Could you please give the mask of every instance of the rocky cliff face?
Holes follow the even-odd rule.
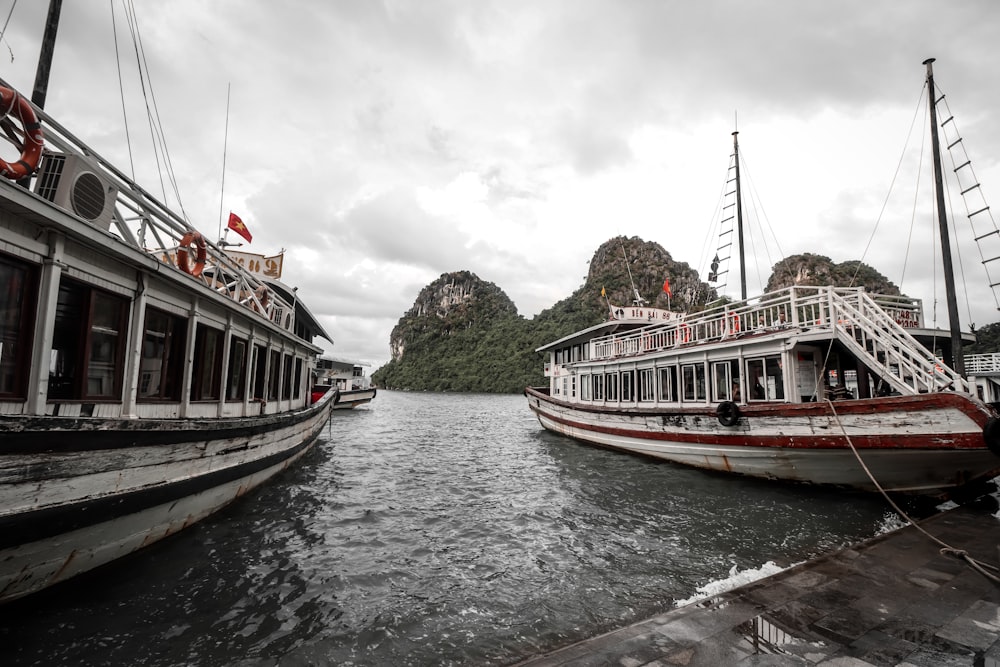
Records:
[[[591,261],[586,284],[581,289],[589,302],[598,304],[602,313],[607,312],[607,300],[616,305],[631,305],[635,298],[635,292],[651,306],[679,311],[696,310],[717,298],[716,290],[700,280],[697,272],[686,263],[673,260],[672,256],[658,243],[646,242],[639,238],[616,237],[602,244],[595,253]],[[669,299],[664,289],[664,281],[668,281],[671,293]],[[607,297],[599,296],[603,287]]]
[[[837,264],[825,256],[809,253],[805,253],[788,257],[780,261],[774,266],[765,291],[774,291],[796,285],[832,285],[840,287],[864,287],[870,292],[893,295],[900,295],[899,288],[879,272],[868,265],[858,261],[849,261]]]
[[[502,290],[492,283],[484,281],[470,271],[459,271],[444,274],[421,290],[413,305],[397,323],[390,335],[390,347],[392,359],[397,361],[403,358],[408,342],[417,334],[430,332],[447,337],[457,328],[470,328],[478,324],[484,324],[500,316],[517,316],[516,306]]]

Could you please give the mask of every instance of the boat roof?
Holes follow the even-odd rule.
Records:
[[[295,305],[295,316],[297,320],[304,320],[308,328],[311,329],[331,343],[335,341],[331,336],[322,326],[317,319],[305,305],[301,300],[297,298],[296,288],[292,288],[277,280],[268,279],[264,281],[270,288],[274,290],[285,300]]]
[[[612,333],[621,330],[630,330],[650,324],[649,322],[624,321],[620,320],[609,320],[585,329],[577,331],[569,335],[540,347],[535,350],[537,352],[543,352],[555,347],[563,346],[569,343],[588,340],[595,337]]]

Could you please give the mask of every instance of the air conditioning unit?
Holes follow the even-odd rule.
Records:
[[[101,176],[97,168],[81,156],[70,154],[46,153],[39,168],[35,186],[35,193],[97,227],[107,231],[110,225],[118,192],[118,187]]]

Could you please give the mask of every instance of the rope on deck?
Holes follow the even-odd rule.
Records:
[[[895,511],[913,527],[939,545],[941,554],[965,560],[968,565],[994,583],[1000,585],[1000,577],[993,573],[1000,573],[1000,568],[977,560],[969,555],[967,551],[953,547],[928,532],[897,505],[879,483],[864,462],[843,425],[831,400],[827,399],[826,402],[830,408],[835,420],[857,460],[876,488]]]

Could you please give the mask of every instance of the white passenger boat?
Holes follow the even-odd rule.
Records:
[[[317,362],[317,379],[313,388],[314,400],[326,392],[334,393],[334,410],[348,410],[370,403],[375,397],[377,393],[377,388],[371,384],[370,378],[365,372],[366,364],[324,356]]]
[[[526,389],[528,404],[544,428],[584,442],[702,468],[763,478],[874,490],[939,494],[1000,473],[1000,420],[995,406],[983,402],[963,372],[957,314],[951,314],[952,333],[927,330],[919,301],[868,293],[862,288],[798,286],[695,313],[681,313],[644,307],[641,303],[626,307],[609,306],[608,320],[543,346],[548,387]],[[931,61],[927,62],[928,83],[934,91]],[[928,346],[942,332],[933,344],[943,353],[937,357]]]
[[[7,134],[21,152],[19,161],[0,163],[0,371],[0,602],[19,598],[141,549],[215,512],[288,467],[308,452],[333,411],[333,394],[311,401],[311,380],[321,349],[312,340],[329,336],[303,303],[246,272],[193,227],[2,81],[2,111],[14,129]]]

